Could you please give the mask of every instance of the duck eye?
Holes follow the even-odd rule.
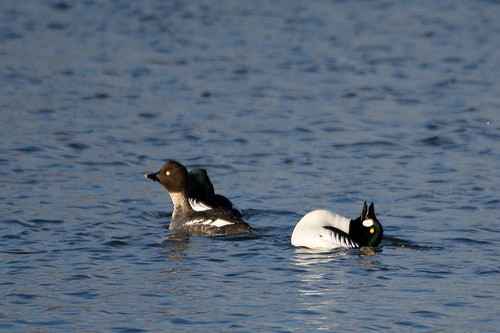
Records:
[[[166,176],[169,176],[170,175],[170,171],[167,170],[165,173]]]
[[[375,228],[371,227],[373,228],[369,228],[371,229],[369,230],[372,235],[375,231]]]

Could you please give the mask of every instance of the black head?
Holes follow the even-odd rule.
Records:
[[[214,196],[214,188],[211,182],[205,169],[197,169],[189,172],[189,176],[190,184],[188,192],[188,195],[194,197],[199,195],[208,196]]]
[[[382,226],[378,220],[375,215],[374,209],[374,205],[372,202],[368,208],[365,201],[363,208],[361,216],[355,220],[351,220],[350,228],[349,232],[349,236],[361,246],[370,246],[375,247],[379,245],[383,237],[383,230]]]
[[[189,179],[187,169],[182,165],[176,161],[170,160],[163,166],[159,172],[144,175],[145,177],[158,182],[165,187],[166,190],[171,193],[181,192],[185,192],[189,185]]]

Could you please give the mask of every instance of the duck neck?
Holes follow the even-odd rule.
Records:
[[[173,211],[172,218],[175,218],[178,214],[186,212],[189,212],[193,210],[190,205],[187,197],[184,193],[180,192],[177,192],[173,193],[169,193],[170,196],[173,203],[174,208]]]

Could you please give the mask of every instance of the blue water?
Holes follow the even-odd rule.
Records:
[[[0,330],[8,332],[182,332],[433,331],[496,331],[500,324],[499,198],[500,140],[500,4],[495,1],[298,1],[108,1],[25,1],[2,1],[0,11]],[[164,188],[143,178],[143,173],[157,171],[166,159],[177,159],[189,168],[206,167],[218,193],[228,196],[258,232],[250,236],[180,238],[167,229],[172,207]],[[355,250],[320,253],[293,248],[288,242],[294,226],[307,211],[322,207],[353,218],[360,214],[363,201],[372,201],[387,236],[373,254]]]

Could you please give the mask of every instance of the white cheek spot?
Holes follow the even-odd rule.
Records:
[[[374,223],[372,219],[368,219],[366,220],[365,220],[362,222],[363,226],[368,227],[374,226],[373,225]]]

